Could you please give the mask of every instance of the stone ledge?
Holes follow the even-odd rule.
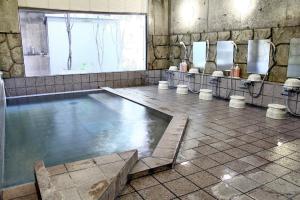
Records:
[[[137,163],[129,174],[129,179],[133,179],[169,169],[173,167],[176,161],[176,159],[183,137],[188,120],[188,116],[184,114],[175,113],[141,97],[132,97],[132,95],[113,89],[105,87],[103,89],[109,92],[122,97],[126,99],[160,112],[165,114],[171,116],[172,118],[167,128],[161,138],[159,142],[153,152],[151,156],[142,158]]]
[[[137,150],[132,150],[132,151],[97,157],[90,159],[84,160],[51,167],[47,169],[42,160],[35,163],[35,173],[42,200],[55,200],[70,199],[75,200],[92,199],[111,200],[115,199],[122,190],[126,184],[128,174],[137,161],[138,159]],[[59,173],[49,173],[49,171],[54,172],[61,172]]]

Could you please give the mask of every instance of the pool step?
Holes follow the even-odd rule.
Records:
[[[35,167],[35,173],[39,190],[43,200],[55,200],[70,199],[75,200],[88,199],[111,200],[115,199],[122,190],[126,184],[128,174],[138,160],[137,150],[133,150],[128,152],[116,153],[111,155],[98,157],[94,158],[56,166],[48,168],[45,167],[43,161],[36,162]]]

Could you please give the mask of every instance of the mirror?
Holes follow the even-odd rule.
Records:
[[[201,41],[203,42],[194,42],[193,45],[193,67],[197,68],[204,69],[206,62],[207,46],[207,42],[205,41]]]
[[[269,66],[270,54],[270,40],[249,40],[248,43],[248,50],[247,67],[248,73],[257,74],[266,74],[268,70]]]
[[[233,61],[234,55],[234,45],[233,41],[218,41],[217,44],[217,53],[216,57],[217,69],[220,70],[224,71],[226,70],[230,70],[234,64],[234,59]]]
[[[288,66],[287,77],[297,78],[300,77],[300,38],[293,38],[292,40],[291,38],[290,45],[289,55]]]

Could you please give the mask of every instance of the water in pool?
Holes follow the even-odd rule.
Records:
[[[51,166],[59,164],[122,151],[133,149],[137,149],[142,156],[150,155],[158,142],[170,121],[170,117],[163,114],[127,100],[115,95],[105,92],[91,94],[87,93],[81,94],[55,95],[40,97],[30,97],[24,101],[16,100],[8,100],[8,105],[6,114],[5,179],[5,187],[28,182],[34,180],[33,169],[34,162],[39,159],[44,160],[46,166]]]

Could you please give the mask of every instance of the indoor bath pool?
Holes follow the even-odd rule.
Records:
[[[6,123],[5,160],[5,171],[4,184],[6,187],[28,182],[34,180],[33,165],[36,160],[43,160],[47,166],[51,166],[59,164],[132,149],[138,149],[140,156],[146,156],[150,155],[162,136],[171,119],[170,116],[166,115],[130,101],[108,92],[100,91],[63,94],[15,98],[7,100]]]

